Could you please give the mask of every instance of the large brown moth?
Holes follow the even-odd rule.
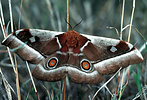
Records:
[[[108,38],[88,35],[80,34],[77,32],[73,30],[68,31],[64,33],[65,32],[59,32],[51,31],[36,29],[23,29],[15,31],[11,34],[5,39],[3,40],[2,44],[12,49],[15,48],[22,46],[22,47],[16,50],[16,52],[22,60],[25,60],[29,62],[37,65],[33,71],[33,76],[37,79],[45,81],[56,81],[60,80],[64,78],[66,74],[70,77],[71,81],[75,82],[76,83],[82,83],[82,82],[91,84],[95,84],[100,82],[104,79],[104,75],[110,74],[116,72],[120,67],[124,68],[131,64],[135,64],[139,63],[143,61],[143,58],[139,51],[131,44],[121,40],[119,40]],[[27,44],[24,43],[27,42]]]

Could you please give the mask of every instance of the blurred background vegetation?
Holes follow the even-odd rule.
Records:
[[[114,29],[109,29],[105,27],[116,27],[120,32],[121,20],[121,16],[122,0],[69,0],[70,2],[69,6],[70,10],[70,24],[73,26],[80,22],[82,19],[82,23],[76,27],[76,31],[83,34],[88,34],[98,36],[108,37],[112,38],[119,39]],[[22,9],[21,13],[20,28],[24,29],[25,28],[30,28],[50,30],[59,31],[66,31],[66,0],[23,0]],[[83,84],[77,84],[70,82],[67,85],[67,98],[70,100],[88,100],[89,95],[92,97],[96,91],[103,83],[99,85],[91,85],[91,86]],[[36,98],[30,79],[27,69],[24,63],[18,57],[18,61],[19,67],[18,65],[21,92],[22,100],[24,100],[28,95],[28,100],[36,100]],[[135,13],[134,12],[133,24],[141,33],[147,39],[147,0],[136,0]],[[60,98],[62,87],[62,81],[53,83],[49,82],[43,82],[35,80],[40,98],[42,100],[48,100],[48,95],[46,89],[51,93],[54,93],[55,99]],[[131,73],[129,83],[124,92],[121,100],[130,100],[135,97],[138,92],[138,89],[136,85],[133,72]],[[16,92],[15,80],[15,76],[11,66],[8,60],[7,64],[1,63],[2,70],[6,78]],[[12,11],[15,28],[17,30],[18,26],[20,7],[21,0],[12,0],[11,5],[12,3]],[[130,23],[131,16],[133,5],[133,0],[126,0],[125,6],[124,21],[124,27]],[[139,49],[145,42],[141,36],[132,28],[131,38],[130,42],[136,46]],[[139,66],[141,73],[140,79],[142,88],[147,84],[146,57],[146,53],[142,53],[145,59],[144,64]],[[10,21],[8,0],[1,0],[2,4],[5,21],[6,25]],[[99,94],[97,98],[99,100],[110,100],[111,96],[105,88]],[[108,87],[112,93],[115,93],[117,78],[111,81],[108,85]],[[1,80],[0,95],[0,100],[6,100],[7,96]],[[0,53],[0,61],[2,62],[8,57],[8,53]],[[127,41],[129,29],[128,27],[123,33],[123,40]],[[0,34],[0,41],[4,40],[2,34]],[[0,50],[5,50],[5,47],[0,45]],[[136,73],[136,65],[134,65],[133,69]],[[111,76],[106,76],[105,81],[110,77]],[[31,64],[31,68],[33,71],[34,66]],[[17,98],[13,92],[13,98]],[[45,90],[44,85],[46,88]]]

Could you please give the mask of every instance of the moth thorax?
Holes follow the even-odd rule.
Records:
[[[47,68],[52,69],[56,67],[58,63],[58,59],[55,57],[53,57],[49,59],[47,64]]]
[[[68,39],[67,40],[66,45],[68,46],[66,47],[73,48],[77,46],[77,41],[78,43],[77,37],[72,37]]]
[[[81,59],[80,65],[82,70],[86,72],[89,72],[91,70],[92,66],[89,60],[85,59],[83,59],[82,61]]]

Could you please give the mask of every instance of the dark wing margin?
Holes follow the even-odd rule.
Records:
[[[83,52],[87,57],[90,61],[94,63],[94,65],[93,65],[99,73],[104,75],[107,74],[113,73],[117,71],[120,67],[124,68],[132,64],[136,64],[142,62],[143,60],[143,58],[141,54],[138,50],[137,48],[136,48],[131,44],[124,41],[108,38],[93,36],[87,35],[83,35],[92,41],[87,42],[83,47],[82,46],[81,52]]]

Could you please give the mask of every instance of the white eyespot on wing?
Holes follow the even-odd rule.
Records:
[[[114,53],[117,51],[117,48],[113,46],[112,46],[110,50],[113,54]]]
[[[82,70],[86,72],[90,72],[92,67],[92,66],[89,60],[85,59],[82,59],[80,63],[80,66]]]
[[[32,42],[30,43],[32,43],[36,41],[35,38],[36,37],[32,37],[28,39]]]
[[[49,59],[46,66],[47,69],[52,69],[56,68],[56,67],[58,63],[58,58],[57,57],[53,57]]]

